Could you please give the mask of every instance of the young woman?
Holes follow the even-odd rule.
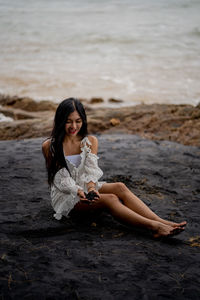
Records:
[[[177,234],[183,230],[187,222],[175,223],[162,219],[153,212],[121,182],[113,183],[100,182],[99,180],[103,174],[102,170],[98,166],[98,158],[97,154],[98,148],[98,141],[96,137],[88,135],[86,114],[83,106],[79,100],[73,98],[69,98],[61,102],[56,111],[52,133],[50,138],[43,143],[42,148],[45,159],[48,173],[48,180],[51,190],[51,199],[53,208],[55,212],[54,217],[59,220],[64,216],[68,216],[71,212],[81,213],[80,212],[102,209],[106,209],[116,218],[124,223],[143,228],[153,231],[155,237],[169,236]]]

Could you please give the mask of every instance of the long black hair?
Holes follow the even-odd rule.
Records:
[[[50,139],[51,139],[49,152],[46,161],[47,170],[48,174],[48,182],[50,186],[53,182],[54,176],[58,170],[64,167],[69,171],[64,155],[63,150],[63,144],[64,138],[66,134],[65,127],[69,115],[75,111],[77,111],[80,116],[82,120],[82,126],[78,134],[82,138],[88,135],[87,126],[87,119],[86,115],[85,110],[82,104],[78,99],[74,98],[69,98],[62,101],[57,108],[55,115],[53,128]]]

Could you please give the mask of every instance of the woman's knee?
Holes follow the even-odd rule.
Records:
[[[117,182],[115,183],[116,187],[116,194],[121,194],[127,191],[127,188],[125,184],[121,182]]]

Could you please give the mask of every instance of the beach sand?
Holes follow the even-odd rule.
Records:
[[[53,219],[53,211],[51,207],[44,160],[41,151],[41,144],[44,138],[6,141],[0,141],[1,173],[1,199],[0,218],[1,226],[0,281],[1,299],[140,299],[200,299],[200,227],[199,223],[200,199],[200,147],[186,146],[168,141],[152,141],[134,135],[122,134],[99,135],[99,163],[104,172],[103,179],[109,182],[122,181],[153,210],[162,217],[176,221],[186,220],[188,224],[184,232],[172,238],[156,240],[152,238],[151,233],[126,226],[121,224],[105,212],[99,215],[82,218],[64,218],[60,221]]]

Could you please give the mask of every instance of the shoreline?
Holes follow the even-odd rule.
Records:
[[[152,140],[165,140],[177,142],[185,145],[200,146],[200,103],[196,106],[181,104],[182,105],[170,104],[143,104],[132,106],[115,108],[103,107],[99,107],[103,102],[103,98],[93,98],[89,100],[85,99],[80,99],[85,106],[88,118],[88,130],[90,134],[104,134],[121,133],[134,134]],[[48,101],[37,102],[30,98],[19,97],[15,96],[13,97],[4,95],[0,95],[0,113],[3,113],[5,116],[13,118],[13,122],[0,122],[0,140],[7,140],[32,138],[49,136],[51,132],[55,110],[58,104]],[[112,98],[109,102],[119,106],[122,100]]]

